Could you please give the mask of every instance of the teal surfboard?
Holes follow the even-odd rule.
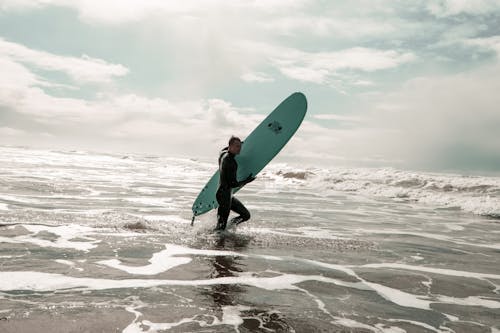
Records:
[[[287,98],[257,126],[243,142],[242,148],[240,154],[235,157],[238,164],[237,179],[242,180],[246,178],[249,174],[256,176],[281,150],[295,133],[304,119],[307,109],[307,101],[304,94],[297,92]],[[192,206],[193,218],[200,215],[218,207],[215,195],[218,187],[219,177],[219,172],[217,170],[200,192]],[[232,193],[234,193],[241,188],[235,188]]]

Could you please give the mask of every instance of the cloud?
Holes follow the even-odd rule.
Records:
[[[357,78],[351,82],[348,78],[338,76],[339,72],[351,70],[369,72],[392,68],[414,61],[417,56],[410,51],[367,47],[345,47],[345,43],[335,47],[336,51],[328,51],[328,47],[320,48],[327,51],[302,49],[301,43],[309,44],[312,38],[318,37],[318,43],[324,43],[325,38],[333,42],[337,40],[370,36],[386,38],[388,34],[398,33],[400,19],[386,19],[387,14],[378,15],[381,11],[378,6],[365,1],[352,5],[325,6],[310,0],[237,1],[209,0],[204,1],[188,0],[180,2],[154,0],[148,1],[122,0],[97,1],[93,0],[46,0],[33,3],[13,0],[4,0],[4,8],[33,8],[49,6],[61,6],[75,9],[82,20],[88,23],[117,24],[143,20],[145,25],[154,24],[157,31],[160,26],[157,41],[158,48],[168,54],[170,61],[176,64],[177,86],[188,90],[193,89],[201,94],[215,84],[225,85],[236,78],[253,83],[276,82],[281,78],[269,74],[268,70],[274,66],[285,78],[313,84],[336,86],[336,90],[344,84],[359,86],[364,80]],[[94,77],[94,80],[103,80],[126,75],[127,70],[120,65],[104,64],[95,59],[86,59],[97,65],[104,65],[103,71],[90,71],[103,73],[103,77]],[[86,78],[89,74],[72,72],[84,67],[72,65],[65,68],[72,76]],[[300,43],[288,43],[283,34]],[[363,13],[359,14],[358,7],[363,8]],[[176,49],[175,55],[169,51]],[[335,84],[335,79],[343,82]],[[196,75],[198,80],[191,80]],[[377,14],[370,18],[372,12]]]
[[[15,86],[23,86],[23,87],[42,84],[46,84],[42,79],[33,73],[28,69],[24,66],[14,61],[7,57],[0,57],[0,68],[2,69],[2,73],[0,76],[0,87]]]
[[[490,14],[494,12],[500,12],[500,0],[434,0],[427,3],[427,7],[430,13],[438,17],[452,16],[461,14],[480,15]]]
[[[417,58],[411,53],[404,53],[393,50],[380,50],[357,47],[349,49],[333,52],[320,52],[316,53],[296,52],[286,53],[275,58],[275,62],[283,74],[294,79],[321,84],[327,83],[330,76],[334,76],[338,71],[345,70],[356,70],[369,72],[397,67],[402,64],[413,61]]]
[[[257,42],[244,41],[237,43],[236,49],[243,54],[252,55],[252,59],[261,59],[261,63],[254,64],[255,67],[270,63],[284,75],[291,79],[319,84],[328,84],[332,82],[332,77],[347,78],[344,76],[339,76],[340,72],[350,70],[369,72],[393,68],[416,60],[416,56],[410,52],[403,52],[395,50],[383,50],[359,47],[329,52],[307,52],[299,49]],[[359,84],[359,80],[354,80],[352,84]]]
[[[233,134],[245,137],[264,118],[253,110],[234,107],[231,103],[220,99],[186,101],[174,103],[162,98],[150,98],[134,94],[121,94],[115,95],[103,94],[97,99],[90,101],[82,99],[51,96],[38,87],[23,87],[19,86],[9,90],[0,88],[0,112],[10,116],[3,119],[0,131],[0,140],[5,144],[47,144],[53,146],[71,147],[76,145],[92,149],[120,150],[180,155],[190,154],[203,157],[215,152],[225,144],[229,136]]]
[[[244,74],[241,77],[242,80],[248,82],[256,82],[260,83],[271,82],[275,81],[274,78],[267,74],[262,72],[248,72]]]
[[[304,0],[266,0],[244,1],[205,0],[201,1],[197,0],[184,0],[181,2],[176,1],[154,0],[143,1],[133,0],[109,0],[105,1],[93,0],[38,0],[34,1],[24,0],[3,0],[0,3],[0,10],[6,11],[19,10],[32,10],[50,6],[54,6],[71,8],[77,10],[81,19],[90,23],[113,24],[121,24],[141,20],[149,16],[154,16],[159,14],[166,15],[189,15],[201,13],[206,15],[208,11],[218,12],[223,6],[227,11],[238,10],[244,11],[249,10],[259,11],[264,13],[280,9],[293,9],[303,5],[310,1]]]
[[[346,122],[361,122],[365,119],[364,118],[357,116],[351,116],[332,114],[318,114],[311,116],[315,119],[322,120],[332,120]]]
[[[20,136],[25,134],[26,132],[22,130],[12,128],[8,127],[0,127],[0,137],[5,136]]]
[[[337,38],[356,38],[370,36],[380,36],[395,32],[397,29],[391,22],[375,20],[371,18],[360,19],[347,17],[342,14],[334,13],[328,16],[322,16],[326,14],[307,16],[302,15],[300,16],[291,15],[287,17],[280,17],[267,21],[263,21],[259,23],[266,30],[274,34],[292,36],[306,32],[309,35],[323,37],[327,38],[333,35]]]
[[[192,145],[193,152],[202,156],[207,153],[206,145],[200,145],[201,141],[214,144],[216,150],[221,142],[225,143],[231,134],[243,136],[248,135],[253,128],[263,117],[251,109],[239,108],[224,100],[211,98],[195,100],[189,99],[173,103],[167,99],[147,97],[132,93],[111,92],[107,88],[91,99],[53,95],[48,88],[59,87],[58,83],[41,76],[39,69],[61,71],[73,78],[77,87],[81,85],[83,80],[92,83],[108,82],[118,75],[123,75],[128,71],[118,65],[110,64],[103,60],[97,59],[68,57],[30,49],[22,45],[0,39],[0,64],[3,72],[0,78],[0,139],[5,143],[51,144],[99,146],[105,149],[123,149],[128,148],[132,150],[184,154],[186,145]],[[259,74],[262,79],[266,74]]]
[[[493,37],[481,38],[473,38],[464,40],[463,43],[467,45],[477,46],[483,49],[484,50],[494,51],[496,54],[498,60],[500,60],[500,36],[491,36]]]
[[[0,58],[6,59],[20,63],[34,66],[37,68],[48,71],[55,71],[64,72],[76,82],[110,83],[116,77],[123,76],[128,73],[128,69],[119,64],[111,64],[101,59],[98,59],[83,55],[79,58],[68,56],[62,56],[53,54],[43,51],[34,50],[17,43],[9,42],[0,37]]]
[[[359,155],[372,156],[382,156],[386,159],[404,161],[404,167],[418,167],[434,169],[449,169],[496,170],[500,164],[500,141],[498,134],[500,96],[496,91],[500,83],[500,66],[496,64],[484,68],[454,75],[431,76],[412,79],[397,91],[370,100],[366,102],[368,112],[363,113],[365,129],[353,127],[357,134],[345,143],[345,148]]]

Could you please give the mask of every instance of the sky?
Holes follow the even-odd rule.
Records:
[[[336,1],[318,0],[143,0],[0,0],[0,144],[41,148],[151,154],[215,160],[231,134],[244,138],[285,98],[296,91],[304,92],[308,100],[308,113],[300,129],[279,156],[278,161],[309,166],[341,166],[386,167],[439,171],[500,172],[500,0],[453,0],[403,1],[371,0]]]

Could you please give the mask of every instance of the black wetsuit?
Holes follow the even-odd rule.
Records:
[[[219,158],[219,167],[220,173],[219,186],[216,194],[216,198],[219,205],[218,211],[217,230],[225,230],[230,211],[233,210],[240,215],[236,217],[231,221],[238,224],[247,220],[250,218],[250,213],[238,199],[232,196],[232,189],[243,186],[254,179],[251,175],[246,179],[238,182],[236,178],[238,165],[235,159],[235,155],[229,152],[227,148],[224,148],[221,152]]]

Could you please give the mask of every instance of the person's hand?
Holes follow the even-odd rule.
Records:
[[[250,173],[248,177],[246,178],[245,182],[248,183],[249,183],[255,180],[255,177],[252,177],[254,176]]]

